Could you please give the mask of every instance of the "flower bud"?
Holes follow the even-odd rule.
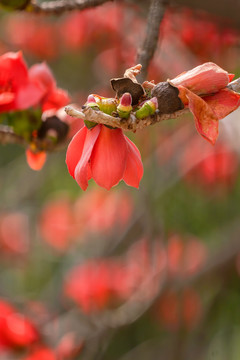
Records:
[[[99,110],[99,105],[96,101],[94,96],[91,94],[90,94],[87,99],[87,102],[85,104],[86,107],[90,107],[94,109],[95,110]]]
[[[138,119],[142,119],[147,117],[153,115],[158,107],[158,101],[156,97],[154,97],[144,103],[136,112],[135,115]]]
[[[128,118],[132,109],[131,102],[132,104],[132,98],[131,94],[127,92],[128,93],[124,93],[120,100],[120,104],[117,107],[117,111],[120,117],[123,118]]]
[[[111,115],[112,113],[113,112],[117,110],[117,103],[116,99],[112,98],[101,98],[99,104],[98,102],[100,110],[105,113]]]

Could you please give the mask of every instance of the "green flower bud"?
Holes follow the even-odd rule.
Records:
[[[158,107],[158,102],[156,97],[153,97],[153,98],[147,101],[137,110],[135,114],[136,118],[141,119],[143,119],[149,116],[153,115]]]
[[[110,115],[115,111],[117,110],[117,103],[116,99],[112,98],[101,98],[99,102],[98,102],[100,110],[105,113]]]

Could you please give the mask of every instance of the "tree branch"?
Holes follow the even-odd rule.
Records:
[[[97,110],[90,108],[83,109],[82,111],[77,109],[74,106],[70,105],[66,107],[65,106],[65,110],[68,115],[85,120],[91,121],[100,124],[102,124],[116,128],[120,128],[124,130],[129,130],[135,132],[136,130],[140,130],[148,126],[164,120],[167,120],[172,118],[176,118],[188,112],[187,108],[175,112],[170,114],[164,114],[158,115],[157,112],[153,115],[142,119],[137,119],[134,114],[130,114],[129,118],[125,119],[118,117],[114,117]]]
[[[27,9],[31,12],[40,13],[57,14],[72,10],[83,10],[89,8],[98,6],[110,1],[114,1],[112,0],[64,0],[48,1],[41,3],[37,4],[36,0],[32,0],[30,4]]]
[[[97,110],[90,108],[86,108],[81,110],[77,109],[74,105],[70,105],[65,108],[67,114],[73,117],[79,118],[97,123],[102,124],[116,128],[120,128],[124,130],[129,130],[134,132],[142,129],[148,126],[156,123],[165,120],[176,118],[190,111],[187,107],[182,110],[179,110],[172,113],[164,114],[159,114],[157,110],[154,115],[147,117],[143,119],[137,119],[134,113],[130,114],[129,118],[125,119],[118,117],[114,117]],[[236,92],[240,92],[240,78],[239,78],[228,84],[227,88],[235,91]]]
[[[148,15],[146,36],[143,42],[141,49],[139,49],[136,63],[142,64],[142,71],[140,75],[139,81],[142,82],[146,77],[149,64],[156,50],[159,36],[159,28],[165,12],[167,0],[152,0],[151,3]]]
[[[22,145],[26,144],[25,140],[20,136],[14,133],[14,131],[9,127],[5,125],[0,125],[0,144],[18,144]]]

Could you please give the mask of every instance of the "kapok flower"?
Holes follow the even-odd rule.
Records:
[[[228,83],[233,80],[234,74],[227,73],[227,72],[214,63],[208,62],[197,67],[178,76],[170,81],[171,85],[177,87],[179,91],[179,97],[185,106],[193,113],[197,130],[201,136],[202,136],[211,143],[214,144],[218,135],[218,121],[226,116],[240,106],[240,94],[237,93],[227,88]]]
[[[8,52],[1,56],[0,57],[0,112],[5,112],[13,110],[22,110],[38,104],[43,95],[43,90],[39,84],[35,80],[30,78],[27,67],[22,56],[21,52],[14,53],[12,52]]]
[[[74,178],[82,189],[86,190],[88,186],[88,180],[93,178],[98,185],[108,190],[119,183],[122,179],[130,186],[138,188],[143,174],[143,167],[140,153],[136,146],[124,135],[121,129],[111,129],[103,125],[97,125],[91,129],[87,129],[85,125],[73,138],[68,147],[66,157],[66,161],[70,175]]]

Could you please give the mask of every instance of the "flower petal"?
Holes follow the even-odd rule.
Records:
[[[96,125],[95,127],[91,129],[87,129],[87,131],[81,157],[75,169],[74,175],[76,180],[79,185],[84,191],[87,189],[88,185],[89,176],[91,176],[91,172],[89,170],[89,160],[91,156],[94,146],[100,134],[100,131],[102,126],[100,125]]]
[[[26,152],[26,156],[27,162],[29,166],[32,170],[38,171],[42,169],[42,168],[45,163],[47,155],[46,152],[42,151],[37,153],[32,152],[30,149],[27,149]]]
[[[127,185],[132,186],[138,188],[139,186],[140,181],[143,175],[143,165],[141,160],[141,156],[139,151],[135,144],[128,138],[125,136],[126,141],[127,145],[127,159],[126,166],[124,174],[123,179]]]
[[[87,132],[87,128],[85,126],[77,132],[69,144],[66,155],[66,163],[70,174],[74,179],[74,172],[78,162],[79,162],[80,158],[81,158],[85,140]]]
[[[44,94],[44,93],[41,87],[36,83],[30,83],[30,82],[23,86],[17,91],[15,103],[15,107],[17,110],[21,110],[29,108],[29,107],[37,105],[41,100]]]
[[[92,154],[91,161],[92,176],[98,185],[103,187],[108,190],[119,182],[123,177],[126,165],[126,161],[127,151],[126,141],[121,129],[110,129],[104,126],[102,126],[101,132],[96,143]]]
[[[209,96],[203,97],[203,100],[207,102],[207,103],[212,109],[216,115],[219,120],[222,119],[240,106],[240,94],[237,93],[229,89],[226,88],[221,90],[217,93],[211,96]]]
[[[217,116],[210,106],[203,99],[186,88],[182,86],[179,86],[179,96],[185,105],[187,105],[194,116],[195,124],[197,130],[201,136],[202,136],[212,144],[214,144],[217,138],[218,134],[218,120]],[[185,103],[187,98],[188,104]]]
[[[229,76],[228,72],[224,70],[216,64],[211,62],[207,62],[190,70],[171,80],[170,83],[177,87],[181,85],[187,88],[191,91],[198,95],[206,95],[212,93],[214,93],[223,88],[226,87],[229,82]]]

